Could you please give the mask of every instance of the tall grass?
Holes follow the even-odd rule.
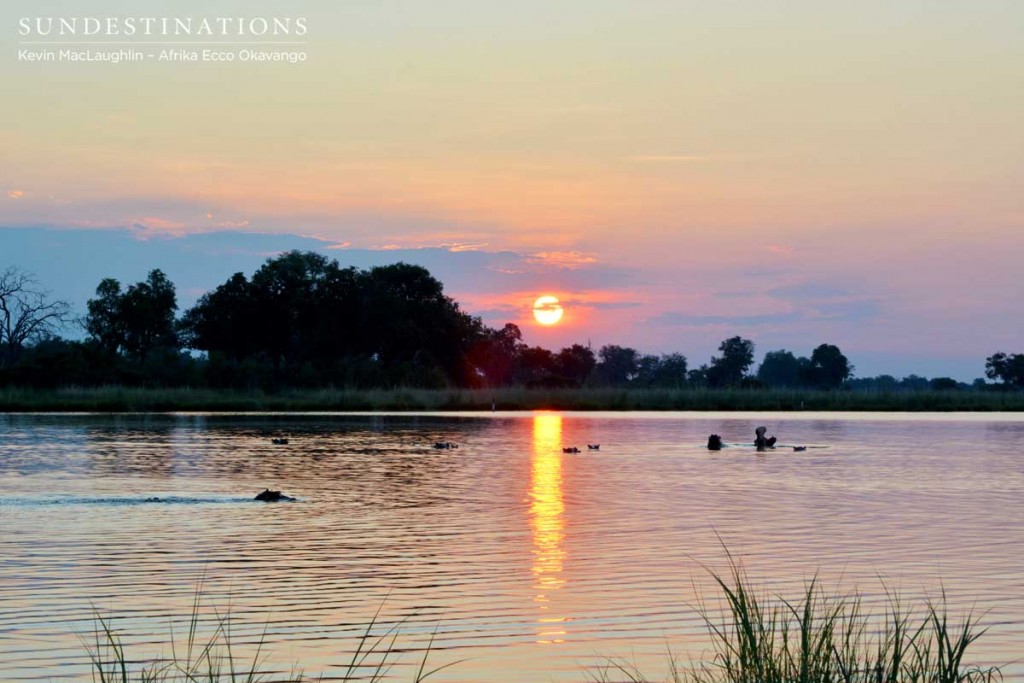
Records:
[[[816,577],[808,582],[799,598],[790,600],[756,588],[728,550],[729,572],[710,574],[721,595],[717,604],[702,600],[696,607],[710,635],[713,648],[709,658],[684,668],[670,655],[668,680],[677,683],[999,683],[1001,669],[972,664],[967,651],[986,632],[971,610],[958,618],[951,616],[945,593],[915,609],[907,609],[897,593],[886,590],[885,608],[878,614],[865,610],[861,596],[824,593]],[[265,626],[250,657],[243,660],[236,654],[229,616],[216,611],[211,634],[201,637],[200,594],[197,590],[184,642],[179,644],[171,631],[170,657],[138,661],[131,659],[111,620],[96,613],[93,637],[85,640],[95,683],[306,683],[317,679],[307,678],[300,669],[279,673],[264,667]],[[357,641],[340,679],[378,683],[390,679],[399,654],[398,640],[404,619],[384,629],[378,628],[380,607]],[[638,667],[624,660],[608,659],[605,665],[582,672],[593,682],[651,683]],[[427,662],[434,643],[436,628],[411,679],[420,683],[464,659],[428,669]]]
[[[1000,668],[973,665],[967,655],[972,644],[986,632],[971,610],[958,618],[951,616],[944,590],[938,600],[929,600],[915,609],[907,609],[897,593],[886,589],[885,609],[878,615],[865,610],[861,596],[824,593],[816,577],[808,582],[799,598],[791,600],[756,589],[738,562],[730,554],[727,574],[710,573],[722,597],[716,608],[703,601],[697,607],[713,643],[711,657],[684,669],[670,657],[669,680],[675,683],[994,683],[1001,680]],[[591,680],[602,682],[621,680],[639,683],[650,681],[633,663],[614,659],[589,672]]]
[[[322,678],[308,678],[299,668],[284,672],[274,671],[266,666],[264,652],[267,631],[265,625],[250,657],[243,658],[238,655],[230,615],[214,610],[212,632],[201,636],[202,613],[200,589],[196,591],[184,641],[179,643],[172,626],[169,640],[170,656],[136,660],[129,656],[119,632],[113,628],[112,620],[96,612],[91,637],[83,639],[90,663],[93,683],[308,683]],[[378,626],[382,604],[357,640],[351,656],[341,675],[341,680],[357,680],[376,683],[389,679],[400,654],[398,640],[406,618],[382,630]],[[434,642],[436,628],[413,674],[413,683],[420,683],[449,667],[460,663],[456,661],[429,669],[427,664]]]
[[[493,406],[499,410],[559,409],[566,410],[639,410],[876,411],[1024,411],[1024,392],[943,391],[879,392],[749,389],[626,389],[614,388],[532,389],[512,387],[493,389],[316,389],[273,392],[187,388],[136,388],[109,386],[94,388],[66,388],[47,390],[10,387],[0,389],[0,412],[79,411],[93,412],[246,411],[401,411],[490,410]]]

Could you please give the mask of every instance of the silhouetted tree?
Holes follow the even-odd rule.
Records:
[[[676,353],[660,355],[643,355],[639,357],[637,364],[637,375],[633,384],[647,387],[680,388],[686,384],[687,374],[687,359],[683,355]]]
[[[249,280],[241,273],[236,273],[226,282],[215,289],[202,295],[196,305],[186,312],[179,326],[182,343],[189,348],[202,349],[208,352],[223,354],[237,362],[257,351],[262,333],[260,326],[268,322],[260,315]]]
[[[601,348],[598,353],[599,360],[596,371],[601,381],[613,385],[626,385],[637,376],[639,355],[636,349],[614,345],[606,345]]]
[[[754,345],[752,341],[736,336],[725,340],[720,345],[718,349],[722,356],[712,358],[706,374],[708,385],[714,387],[738,386],[744,378],[753,362],[754,356]]]
[[[555,359],[556,365],[556,374],[564,377],[576,386],[580,386],[586,382],[594,371],[597,363],[595,355],[591,348],[576,344],[560,350]]]
[[[932,378],[929,383],[932,390],[939,391],[949,391],[958,390],[960,387],[960,383],[955,379],[948,377],[939,377],[937,378]]]
[[[789,388],[798,387],[804,384],[810,364],[809,358],[798,358],[789,351],[783,349],[766,353],[757,373],[757,379],[769,387],[784,387]]]
[[[679,353],[670,353],[661,355],[660,361],[654,381],[655,385],[660,387],[675,388],[680,388],[684,386],[687,378],[688,362],[686,357]]]
[[[921,391],[929,389],[929,382],[927,378],[914,374],[912,374],[905,377],[900,380],[900,389],[910,391]]]
[[[324,313],[318,306],[332,264],[324,256],[311,252],[291,251],[265,262],[252,276],[250,289],[253,302],[262,319],[258,329],[254,330],[260,350],[267,354],[273,366],[275,379],[280,379],[281,364],[289,360],[298,362],[309,347],[317,318]]]
[[[175,327],[175,314],[177,310],[175,286],[162,271],[155,269],[149,273],[146,281],[131,285],[121,298],[120,306],[123,334],[123,347],[128,355],[144,364],[151,351],[157,348],[177,351],[178,343]]]
[[[509,384],[516,369],[520,355],[525,348],[520,328],[512,323],[507,323],[502,329],[484,329],[481,340],[472,347],[469,353],[470,363],[484,375],[488,386],[501,386]]]
[[[524,345],[518,353],[513,378],[515,382],[528,386],[563,386],[573,383],[568,379],[559,374],[555,355],[550,351],[541,347],[528,347]]]
[[[101,281],[96,291],[96,297],[87,303],[86,329],[98,346],[109,353],[121,352],[143,364],[153,349],[162,348],[176,352],[178,347],[175,318],[177,308],[175,286],[160,270],[156,269],[149,273],[146,280],[130,286],[123,294],[118,280],[108,278]]]
[[[704,388],[709,385],[708,377],[710,369],[707,364],[703,364],[697,368],[687,371],[687,384],[692,387]]]
[[[63,325],[69,313],[69,306],[65,302],[51,299],[49,293],[39,289],[35,277],[12,266],[0,274],[0,367],[4,367],[13,362],[21,349],[28,343],[47,338]]]
[[[1024,387],[1024,354],[1007,354],[1003,352],[997,352],[986,359],[986,376],[991,379],[1000,381],[1005,385],[1020,388]]]
[[[125,335],[123,318],[121,309],[122,295],[121,285],[115,278],[104,278],[96,288],[96,298],[87,301],[87,308],[88,312],[85,323],[86,330],[97,345],[103,350],[112,354],[119,352],[123,347]]]
[[[837,346],[829,344],[822,344],[813,350],[810,360],[810,373],[816,386],[832,389],[838,387],[851,376],[853,368]]]
[[[266,261],[248,281],[241,272],[204,297],[184,317],[181,328],[191,348],[211,352],[211,360],[229,381],[232,372],[247,372],[260,359],[270,364],[272,381],[313,385],[336,381],[360,386],[407,384],[437,386],[447,383],[472,384],[480,371],[501,383],[508,371],[489,350],[514,353],[519,329],[514,326],[487,332],[479,320],[462,312],[454,301],[444,295],[442,285],[423,267],[400,263],[364,271],[343,267],[317,253],[292,251]]]
[[[451,382],[462,384],[468,379],[468,368],[465,361],[466,354],[483,337],[484,329],[479,319],[462,312],[457,303],[443,294],[443,286],[423,267],[399,263],[394,265],[375,267],[364,276],[366,297],[363,310],[366,329],[372,336],[372,352],[386,363],[403,362],[419,353],[426,352],[437,362]]]

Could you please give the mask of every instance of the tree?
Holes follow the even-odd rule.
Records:
[[[0,367],[4,367],[13,362],[19,351],[28,343],[42,339],[52,334],[65,323],[70,309],[66,302],[51,299],[49,293],[39,289],[35,277],[12,266],[0,274]]]
[[[939,377],[930,379],[930,389],[937,391],[954,391],[960,389],[960,383],[955,379],[948,377]]]
[[[180,339],[187,348],[198,349],[222,354],[236,361],[240,361],[256,351],[260,333],[259,324],[260,318],[250,283],[242,273],[236,273],[227,281],[213,290],[202,295],[196,305],[185,313],[179,326]]]
[[[560,376],[557,371],[555,355],[550,351],[541,347],[528,347],[524,345],[516,355],[516,365],[513,378],[516,382],[531,386],[563,386],[572,381]]]
[[[707,364],[703,364],[697,368],[691,369],[687,372],[687,384],[692,387],[696,387],[703,388],[709,385],[708,377],[710,370],[709,366]]]
[[[686,357],[679,353],[669,353],[661,356],[654,382],[655,386],[674,388],[680,388],[684,386],[687,378],[688,362]]]
[[[832,389],[839,387],[842,383],[852,375],[853,368],[837,346],[828,344],[822,344],[813,350],[810,360],[810,370],[814,383],[820,387]]]
[[[753,363],[754,355],[754,345],[752,341],[736,336],[725,340],[720,345],[718,349],[722,356],[712,358],[707,373],[708,386],[719,387],[738,386],[743,379]]]
[[[560,350],[555,359],[557,374],[565,378],[575,385],[579,386],[585,383],[594,371],[597,363],[593,350],[578,343]]]
[[[905,377],[900,380],[900,389],[911,391],[923,391],[929,389],[929,382],[927,378],[913,374],[912,374]]]
[[[783,349],[775,351],[771,351],[766,354],[757,372],[757,379],[769,387],[779,387],[792,388],[802,385],[807,366],[811,363],[807,358],[798,358],[790,351]]]
[[[178,340],[175,328],[175,316],[177,309],[175,286],[160,269],[154,269],[148,275],[146,281],[131,285],[122,297],[120,304],[124,336],[123,346],[128,355],[144,364],[150,352],[156,348],[178,349]]]
[[[997,352],[986,359],[986,376],[991,379],[1000,381],[1005,385],[1024,389],[1024,354],[1007,354],[1003,352]]]
[[[651,387],[680,388],[686,384],[687,374],[687,359],[682,354],[676,353],[660,355],[644,355],[639,357],[637,365],[637,376],[634,382],[642,386]]]
[[[96,288],[96,298],[87,301],[87,308],[88,312],[85,323],[86,330],[100,348],[110,354],[114,354],[120,351],[124,343],[123,318],[121,312],[122,293],[120,283],[114,278],[104,278]]]
[[[278,377],[282,363],[290,359],[297,360],[308,348],[312,320],[322,314],[317,305],[330,269],[337,266],[324,256],[311,252],[290,251],[277,257],[269,259],[253,274],[250,285],[252,302],[262,320],[255,331],[257,348],[268,354],[273,366],[275,378]]]
[[[605,382],[612,385],[626,385],[637,376],[639,355],[636,349],[614,345],[606,345],[600,349],[598,355],[600,359],[597,365],[597,371],[601,379]]]
[[[484,337],[484,328],[480,320],[463,312],[455,301],[444,295],[442,284],[423,267],[404,263],[374,267],[363,276],[364,288],[363,320],[372,350],[386,363],[405,362],[418,353],[426,352],[435,359],[451,382],[464,385],[470,372],[466,359],[468,352]]]
[[[516,369],[517,361],[525,346],[522,342],[522,334],[520,328],[512,323],[507,323],[502,329],[485,329],[481,340],[469,351],[470,362],[485,376],[488,386],[502,386],[509,384]]]
[[[157,348],[165,348],[176,352],[179,347],[175,318],[177,307],[175,286],[160,269],[153,269],[148,275],[146,280],[132,285],[123,293],[119,281],[109,278],[102,280],[96,290],[96,297],[87,303],[86,329],[101,348],[110,353],[122,353],[144,365],[150,352]]]

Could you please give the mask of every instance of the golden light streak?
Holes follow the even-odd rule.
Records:
[[[564,500],[561,451],[562,429],[562,416],[554,414],[539,414],[533,418],[533,449],[531,465],[530,518],[534,549],[533,572],[537,593],[534,599],[541,610],[548,610],[551,594],[564,586],[565,580],[562,576],[566,554],[563,546],[565,537]],[[538,634],[540,643],[554,643],[563,642],[564,629],[559,627],[566,620],[558,617],[545,616],[539,620]]]

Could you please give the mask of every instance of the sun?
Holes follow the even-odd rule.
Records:
[[[563,318],[564,310],[557,298],[549,295],[539,297],[534,303],[533,308],[533,313],[536,320],[541,324],[547,326],[551,326],[556,324]]]

